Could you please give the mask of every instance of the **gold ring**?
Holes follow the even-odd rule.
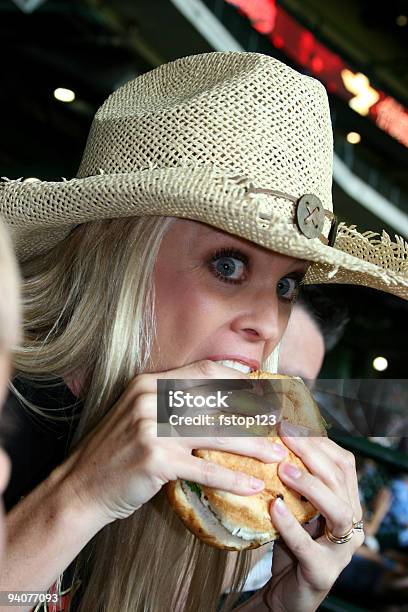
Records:
[[[347,542],[350,541],[353,536],[354,530],[354,523],[353,525],[349,531],[345,534],[341,536],[336,536],[328,530],[327,523],[325,525],[325,535],[328,540],[333,543],[338,544],[342,544]]]

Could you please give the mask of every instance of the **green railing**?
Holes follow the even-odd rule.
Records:
[[[388,467],[399,469],[408,472],[408,455],[397,451],[391,448],[385,447],[377,443],[370,441],[363,437],[353,436],[340,436],[330,435],[329,437],[340,446],[349,450],[358,455],[372,459]]]

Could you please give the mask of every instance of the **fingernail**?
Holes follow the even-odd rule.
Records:
[[[270,449],[272,457],[281,458],[285,457],[287,454],[287,449],[283,446],[279,444],[273,443],[271,441],[271,449]]]
[[[263,488],[264,484],[264,481],[251,477],[250,480],[250,488],[255,489],[255,490],[258,489]]]
[[[280,425],[281,430],[283,434],[289,437],[291,436],[298,437],[302,436],[307,437],[310,431],[308,428],[301,426],[296,426],[283,420]]]
[[[286,475],[292,478],[296,479],[300,477],[301,475],[301,470],[300,470],[295,466],[291,464],[287,463],[286,463],[284,464],[283,465],[283,470]]]
[[[285,502],[279,497],[277,497],[274,503],[274,505],[276,508],[277,513],[281,515],[282,516],[286,516],[289,514]]]

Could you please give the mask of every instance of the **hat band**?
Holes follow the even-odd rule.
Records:
[[[304,235],[309,238],[313,238],[318,237],[322,243],[333,248],[337,236],[338,222],[336,215],[331,211],[324,208],[319,198],[313,194],[305,194],[299,197],[279,191],[265,188],[256,188],[251,181],[246,189],[247,193],[270,195],[292,201],[295,206],[294,211],[294,215],[298,229]],[[321,232],[326,216],[331,222],[330,230],[327,237]],[[244,179],[246,177],[237,176],[231,180]]]

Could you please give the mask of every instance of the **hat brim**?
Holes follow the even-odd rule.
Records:
[[[273,211],[273,196],[253,195],[249,198],[243,187],[226,179],[223,171],[205,166],[194,167],[150,168],[134,172],[94,176],[58,182],[35,182],[7,181],[0,186],[0,211],[11,231],[18,258],[23,262],[49,250],[68,235],[79,224],[104,219],[145,215],[155,215],[187,218],[205,223],[278,253],[312,262],[305,279],[306,283],[342,283],[368,286],[408,300],[408,243],[398,235],[394,243],[385,232],[380,236],[372,232],[359,233],[354,226],[339,225],[336,241],[333,247],[325,245],[319,238],[310,239],[301,234],[296,225]],[[258,204],[270,205],[270,221],[260,222],[256,215]]]

